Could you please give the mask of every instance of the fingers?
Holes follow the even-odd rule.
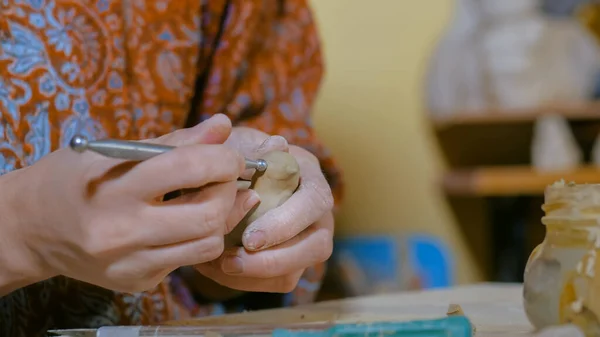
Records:
[[[288,144],[285,138],[280,136],[271,136],[261,131],[246,127],[236,127],[227,140],[225,144],[240,151],[247,157],[251,159],[257,159],[259,155],[270,148],[288,152]]]
[[[257,252],[250,252],[242,248],[233,248],[225,252],[215,263],[219,265],[223,273],[238,277],[271,278],[289,274],[327,260],[331,255],[333,247],[333,216],[330,211],[324,218],[292,239],[272,248]]]
[[[160,280],[170,272],[182,266],[194,265],[211,261],[218,257],[223,252],[224,244],[222,236],[212,236],[206,238],[191,240],[185,242],[157,247],[151,247],[141,250],[135,251],[127,257],[122,259],[117,263],[112,265],[107,272],[116,276],[112,278],[122,277],[124,275],[134,279],[138,278],[143,279],[153,278],[157,276],[162,276]]]
[[[122,186],[127,193],[152,199],[172,191],[189,188],[195,188],[204,186],[210,183],[236,181],[245,168],[244,158],[236,151],[224,145],[189,145],[179,147],[143,162],[137,165],[123,176]]]
[[[226,141],[230,134],[232,129],[232,124],[230,119],[224,114],[217,114],[193,127],[184,129],[179,129],[173,132],[149,141],[149,142],[174,146],[182,146],[196,144],[220,144]]]
[[[231,211],[236,199],[237,187],[235,182],[209,185],[197,192],[185,194],[177,198],[158,205],[144,208],[141,214],[142,218],[149,220],[144,223],[145,230],[140,232],[139,240],[146,246],[163,246],[199,239],[213,235],[224,236],[227,228],[228,215]],[[236,211],[238,215],[242,211]]]
[[[316,165],[304,165],[300,163],[302,175],[299,188],[283,205],[269,211],[249,225],[243,236],[243,243],[245,248],[252,251],[268,248],[286,241],[297,235],[311,225],[319,220],[324,214],[333,208],[333,199],[330,188],[325,178]]]
[[[214,260],[220,256],[224,249],[224,241],[223,236],[211,236],[205,238],[192,240],[176,244],[152,248],[141,252],[140,259],[149,263],[160,269],[168,269],[199,264]]]
[[[228,138],[231,133],[232,127],[230,119],[226,116],[222,114],[216,114],[205,121],[191,128],[177,130],[158,138],[142,140],[144,142],[168,145],[177,147],[182,146],[198,144],[221,144]],[[133,167],[141,163],[136,162],[106,158],[92,152],[88,152],[81,154],[77,154],[72,151],[66,151],[72,156],[80,156],[76,159],[81,160],[83,156],[95,156],[101,160],[88,168],[88,175],[94,178],[88,189],[87,194],[91,197],[101,185],[106,186],[112,181],[122,184],[114,178],[120,178]],[[147,180],[156,180],[154,176]]]
[[[185,194],[175,199],[166,202],[161,205],[153,207],[147,217],[156,220],[152,223],[147,225],[148,230],[141,240],[145,243],[153,246],[171,244],[202,236],[208,233],[228,234],[260,200],[258,194],[252,190],[239,190],[236,182],[209,185],[197,192]]]
[[[225,234],[229,234],[235,227],[246,215],[253,207],[257,205],[260,200],[260,198],[256,192],[252,190],[247,189],[238,191],[234,204],[228,217],[226,223]]]
[[[271,278],[260,278],[262,279],[247,277],[231,276],[223,273],[211,263],[205,263],[194,266],[196,269],[205,276],[226,287],[237,290],[251,292],[282,293],[287,293],[293,291],[296,287],[304,271],[302,270],[283,276]]]
[[[250,159],[258,159],[266,153],[273,151],[280,151],[289,152],[289,146],[286,139],[281,136],[270,136],[262,142],[258,147],[252,147],[251,149],[244,151],[244,148],[239,150]]]
[[[238,180],[237,182],[237,186],[238,190],[245,190],[250,188],[252,182],[248,180]]]

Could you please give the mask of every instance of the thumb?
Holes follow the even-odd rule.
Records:
[[[173,146],[182,146],[196,144],[221,144],[225,142],[229,136],[232,130],[232,122],[225,114],[217,114],[191,128],[180,129],[149,141],[148,142]]]
[[[284,137],[280,136],[270,136],[262,143],[256,148],[253,148],[251,152],[247,154],[251,158],[255,159],[259,158],[265,154],[272,151],[280,151],[289,152],[289,145],[287,141]]]

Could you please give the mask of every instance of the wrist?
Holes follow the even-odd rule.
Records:
[[[21,169],[4,175],[0,177],[0,297],[15,290],[51,277],[51,273],[48,273],[40,256],[34,252],[31,246],[27,241],[25,227],[27,220],[23,215],[27,214],[23,203],[19,200],[23,194],[25,185],[22,184]]]

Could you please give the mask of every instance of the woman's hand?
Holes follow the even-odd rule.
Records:
[[[243,236],[244,247],[228,249],[220,258],[214,261],[197,265],[196,269],[205,276],[226,287],[246,291],[271,292],[288,292],[294,289],[305,268],[327,260],[332,253],[334,221],[332,213],[333,199],[330,188],[320,168],[318,160],[309,152],[296,146],[289,146],[283,137],[271,137],[257,130],[246,128],[235,128],[231,136],[225,144],[237,149],[250,158],[259,158],[261,154],[274,150],[288,151],[296,157],[301,169],[301,181],[298,190],[281,206],[268,212],[248,226]]]
[[[244,170],[244,158],[237,150],[222,144],[231,133],[231,123],[227,117],[219,115],[193,128],[179,130],[149,142],[179,146],[173,150],[143,162],[137,163],[107,158],[93,153],[77,153],[69,149],[61,149],[49,155],[30,167],[7,174],[0,178],[19,191],[11,196],[10,203],[14,208],[14,222],[0,223],[0,232],[10,234],[11,252],[0,248],[0,262],[13,261],[32,267],[40,276],[49,277],[60,274],[116,291],[135,292],[153,288],[170,272],[181,266],[202,263],[218,258],[223,252],[223,236],[228,225],[236,224],[259,199],[252,191],[237,193],[236,180]],[[159,198],[170,191],[198,187],[202,189],[162,203]]]

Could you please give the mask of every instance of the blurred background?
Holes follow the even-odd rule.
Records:
[[[441,287],[484,281],[521,282],[524,265],[531,250],[544,239],[544,229],[541,223],[544,187],[560,179],[582,183],[600,183],[600,146],[596,145],[600,127],[600,106],[596,101],[600,87],[600,46],[596,37],[600,24],[600,5],[594,1],[540,0],[440,0],[436,1],[360,0],[311,0],[312,7],[318,23],[326,59],[326,76],[314,113],[317,132],[337,158],[344,171],[347,192],[337,220],[336,246],[321,296],[326,299],[391,291]]]

